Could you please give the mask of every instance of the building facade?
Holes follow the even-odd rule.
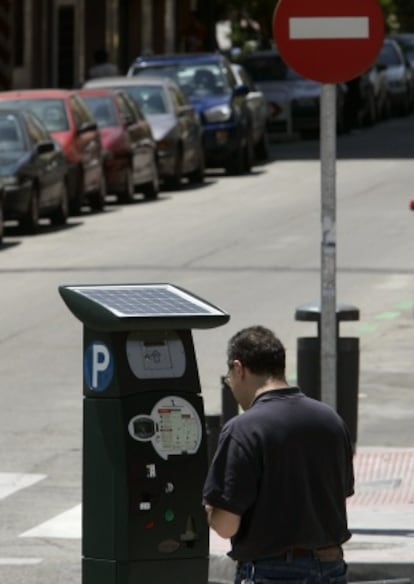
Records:
[[[214,28],[214,1],[205,2],[195,0],[0,0],[0,81],[2,89],[15,88],[53,87],[71,88],[79,86],[87,77],[88,68],[93,64],[95,49],[106,48],[111,62],[116,63],[122,74],[126,72],[133,59],[143,52],[165,53],[183,50],[182,40],[188,16],[192,10],[198,10],[210,32],[208,49],[214,49],[214,41],[211,32]]]

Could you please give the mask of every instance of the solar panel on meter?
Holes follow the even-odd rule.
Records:
[[[171,320],[176,321],[175,328],[209,328],[224,324],[229,320],[229,315],[219,308],[178,287],[168,284],[140,284],[134,285],[61,286],[59,290],[63,298],[70,309],[81,321],[93,323],[93,327],[105,330],[109,324],[112,331],[114,324],[118,320],[118,330],[138,329],[136,319],[145,320],[145,326],[151,328],[159,328],[163,326],[160,320],[167,319],[171,327]]]

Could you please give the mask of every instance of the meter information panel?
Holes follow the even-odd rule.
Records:
[[[186,368],[186,359],[184,347],[182,342],[178,335],[173,331],[147,331],[143,332],[133,332],[129,334],[126,347],[129,366],[136,377],[140,379],[163,378],[175,378],[183,376]]]
[[[157,402],[149,415],[140,414],[132,418],[128,425],[128,431],[132,438],[140,442],[151,442],[153,447],[159,456],[165,460],[171,455],[194,454],[198,451],[202,438],[202,426],[200,418],[193,406],[184,398],[176,396],[166,396]]]

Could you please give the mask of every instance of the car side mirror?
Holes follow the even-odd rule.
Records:
[[[44,141],[46,142],[41,142],[36,145],[36,149],[39,155],[50,153],[55,151],[55,145],[53,142],[49,141]]]
[[[237,85],[234,90],[234,95],[237,96],[245,96],[249,93],[249,89],[247,85],[243,84],[239,85]]]
[[[90,121],[82,124],[81,125],[78,129],[77,133],[80,134],[88,132],[96,131],[98,127],[96,122],[94,121]]]

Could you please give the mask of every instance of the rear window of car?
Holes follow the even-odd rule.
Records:
[[[162,114],[169,113],[171,110],[170,105],[166,97],[162,88],[150,85],[147,86],[144,85],[140,86],[132,86],[125,88],[128,94],[137,102],[144,114]]]
[[[24,139],[19,121],[15,115],[9,114],[5,115],[0,115],[0,152],[16,151],[20,151],[24,150]]]
[[[231,92],[230,84],[224,69],[218,62],[208,62],[204,63],[185,63],[153,65],[143,67],[135,66],[132,72],[134,76],[140,75],[162,77],[167,77],[175,81],[185,94],[190,97],[206,95],[219,95],[226,94]]]
[[[393,45],[389,44],[384,44],[381,50],[378,58],[378,62],[382,65],[386,67],[393,66],[397,66],[401,65],[401,61],[400,56],[397,49]]]
[[[49,132],[60,131],[67,131],[69,127],[64,100],[60,99],[36,99],[18,99],[10,101],[10,103],[22,109],[27,109],[33,112],[44,124]]]
[[[301,78],[296,72],[286,65],[286,64],[279,55],[275,55],[270,57],[266,57],[258,56],[247,59],[242,63],[252,78],[254,82],[281,81],[292,80],[296,80]]]
[[[88,96],[82,95],[84,100],[100,128],[105,127],[111,127],[119,125],[119,122],[117,118],[112,98],[109,96]]]

